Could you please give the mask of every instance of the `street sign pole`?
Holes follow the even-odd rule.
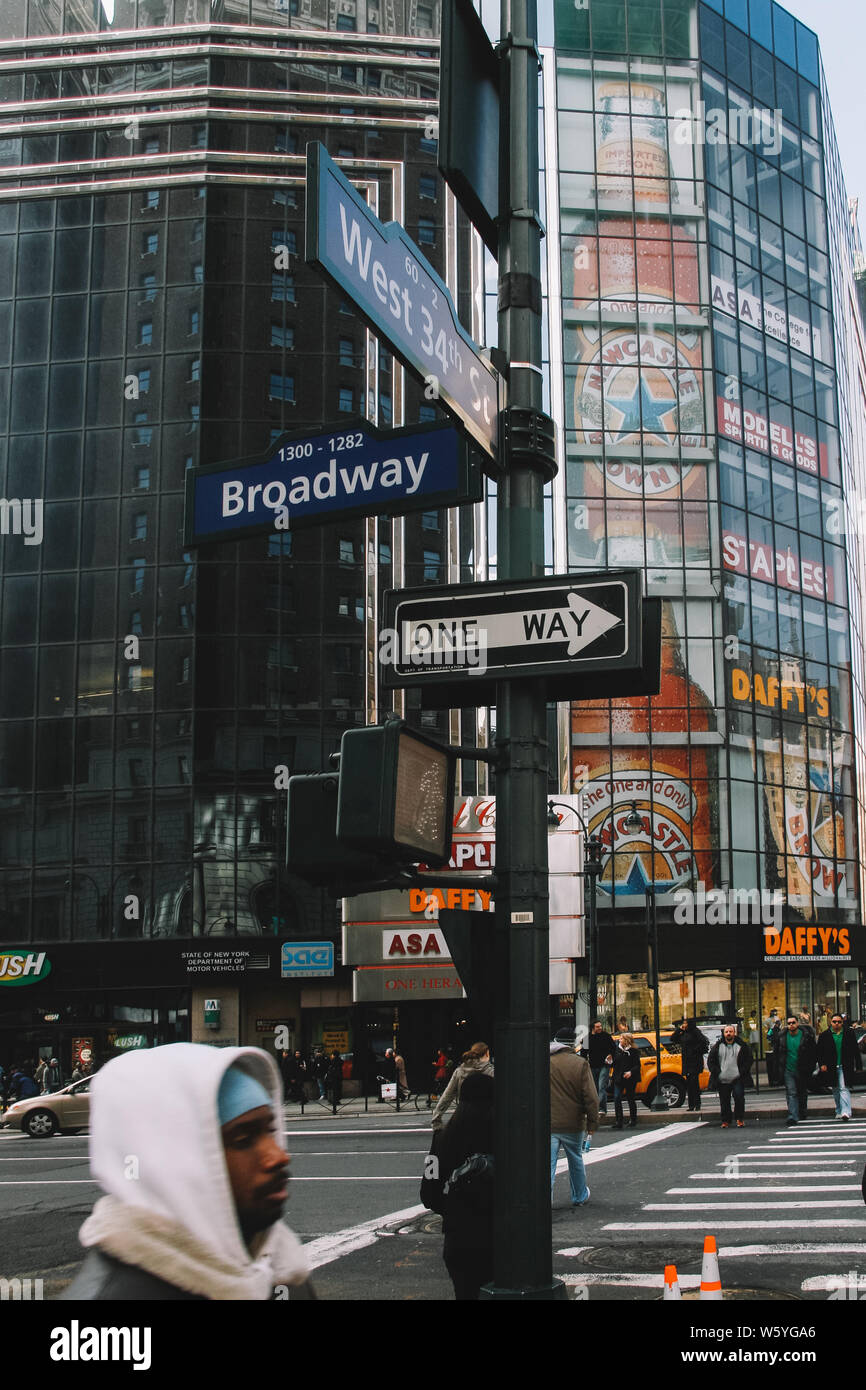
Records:
[[[550,1111],[549,1078],[548,890],[546,697],[543,679],[500,681],[497,696],[497,740],[502,760],[497,769],[497,1013],[494,1038],[496,1074],[496,1187],[494,1281],[481,1294],[489,1299],[564,1299],[566,1287],[553,1280],[549,1155]],[[555,472],[552,421],[543,413],[538,135],[538,71],[536,0],[501,0],[501,139],[505,153],[499,239],[499,345],[508,367],[509,403],[499,435],[504,474],[498,484],[497,513],[498,578],[523,579],[544,574],[542,486]]]

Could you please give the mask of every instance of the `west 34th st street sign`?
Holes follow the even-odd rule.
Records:
[[[435,378],[435,394],[459,419],[488,456],[496,457],[498,413],[504,406],[504,384],[459,323],[449,291],[402,226],[396,223],[382,224],[318,142],[307,146],[307,200],[306,261],[324,271],[352,301],[375,333],[386,340],[398,357],[425,382]]]
[[[384,597],[384,615],[379,654],[383,685],[387,688],[423,688],[425,702],[469,705],[494,701],[497,682],[508,679],[544,677],[550,699],[586,699],[593,682],[641,674],[643,650],[642,575],[639,570],[545,577],[531,580],[387,591]]]

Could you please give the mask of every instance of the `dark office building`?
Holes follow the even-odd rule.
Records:
[[[377,722],[382,713],[375,656],[377,610],[384,587],[473,577],[478,563],[473,509],[327,525],[188,550],[183,539],[186,475],[203,464],[260,457],[281,433],[366,417],[383,426],[436,419],[436,408],[371,337],[345,300],[304,263],[305,144],[320,139],[383,219],[400,219],[456,293],[458,262],[470,265],[470,233],[435,171],[439,4],[404,0],[143,0],[5,0],[0,11],[0,454],[3,506],[0,678],[0,1061],[57,1051],[65,1068],[85,1045],[101,1060],[124,1048],[188,1039],[270,1044],[282,1024],[292,1042],[351,1048],[349,971],[338,963],[329,978],[281,976],[282,943],[339,941],[338,903],[285,874],[285,774],[323,769],[347,727]],[[415,723],[448,736],[450,716],[397,706]],[[4,948],[34,953],[31,968],[14,978]],[[217,1001],[220,1028],[205,1031],[204,1000]],[[473,303],[468,291],[457,298],[471,332]]]

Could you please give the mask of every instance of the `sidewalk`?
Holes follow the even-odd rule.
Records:
[[[292,1122],[316,1120],[324,1122],[368,1116],[379,1120],[430,1126],[430,1112],[426,1107],[417,1111],[413,1102],[401,1103],[399,1115],[393,1102],[378,1102],[372,1095],[367,1101],[366,1113],[362,1096],[341,1103],[335,1116],[330,1106],[314,1100],[305,1106],[303,1115],[299,1103],[285,1103],[284,1117]],[[719,1122],[720,1110],[718,1093],[714,1091],[701,1092],[702,1110],[691,1114],[684,1105],[658,1112],[651,1111],[638,1099],[638,1125],[701,1122]],[[747,1091],[745,1099],[746,1123],[752,1118],[775,1120],[788,1117],[784,1088],[772,1088],[762,1085],[759,1092],[754,1089]],[[836,1111],[832,1094],[809,1094],[808,1115],[832,1116]],[[856,1119],[866,1116],[866,1091],[852,1093],[852,1111]],[[600,1128],[610,1128],[614,1123],[612,1103],[610,1101],[607,1116],[602,1115]]]

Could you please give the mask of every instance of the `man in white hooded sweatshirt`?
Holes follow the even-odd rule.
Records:
[[[255,1048],[217,1048],[196,1044],[175,1044],[129,1053],[108,1063],[94,1078],[91,1089],[90,1170],[106,1192],[80,1230],[80,1240],[90,1253],[63,1298],[69,1300],[266,1300],[288,1296],[308,1279],[308,1264],[299,1240],[280,1219],[287,1192],[290,1156],[283,1147],[279,1128],[282,1118],[281,1082],[275,1060]]]

